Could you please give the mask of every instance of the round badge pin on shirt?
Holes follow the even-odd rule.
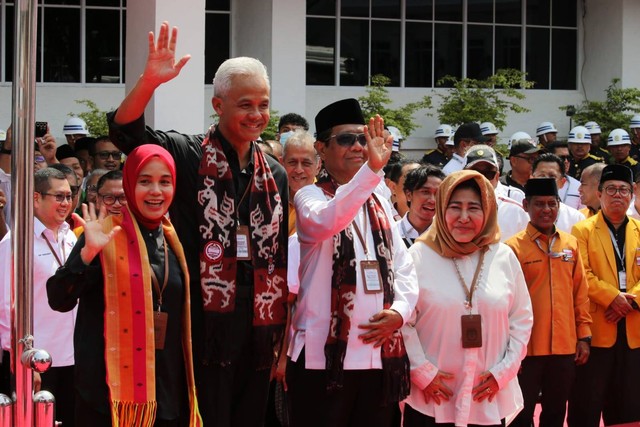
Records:
[[[221,260],[223,255],[223,247],[221,243],[216,241],[210,241],[205,245],[204,252],[205,256],[209,259],[210,262],[217,262]]]

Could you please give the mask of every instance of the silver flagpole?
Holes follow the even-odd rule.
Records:
[[[15,396],[14,427],[30,427],[34,425],[33,382],[33,375],[28,365],[32,363],[36,352],[33,348],[33,234],[34,147],[35,97],[37,23],[37,0],[15,0],[15,38],[12,100],[13,104],[12,115],[13,132],[12,159],[12,247],[13,251],[12,292],[12,335],[13,365],[15,376]]]

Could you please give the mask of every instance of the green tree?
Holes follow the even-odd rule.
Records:
[[[504,129],[507,124],[506,119],[508,112],[519,113],[527,113],[528,109],[517,103],[527,97],[519,89],[533,88],[534,82],[526,80],[526,73],[513,69],[500,69],[493,75],[481,80],[468,78],[460,79],[450,76],[445,76],[437,82],[437,86],[449,86],[445,93],[435,93],[442,100],[437,110],[440,122],[456,126],[469,122],[491,122],[500,130]]]
[[[420,110],[431,108],[432,104],[430,96],[423,96],[420,101],[408,103],[403,106],[394,109],[387,106],[392,103],[391,99],[386,88],[390,83],[390,79],[383,75],[375,75],[371,77],[371,84],[365,87],[367,95],[358,98],[365,118],[371,117],[377,114],[384,118],[386,125],[396,126],[405,138],[409,136],[418,126],[414,118],[414,113]],[[429,112],[425,115],[431,115]]]
[[[77,116],[85,121],[90,135],[98,137],[96,136],[108,135],[108,124],[106,118],[107,111],[100,110],[94,102],[88,99],[83,99],[74,101],[78,104],[84,105],[90,111],[86,111],[79,113],[69,113],[68,116],[72,117]]]
[[[634,113],[640,112],[640,89],[636,88],[619,88],[620,78],[614,78],[609,86],[605,89],[606,97],[606,101],[591,101],[585,100],[578,106],[572,119],[574,123],[582,125],[589,121],[596,121],[601,127],[603,136],[607,136],[611,130],[618,128],[627,129]],[[566,111],[569,106],[564,106],[559,108]]]
[[[262,131],[261,138],[264,140],[275,140],[278,132],[278,125],[280,117],[277,110],[270,110],[270,119],[268,124],[266,128]]]

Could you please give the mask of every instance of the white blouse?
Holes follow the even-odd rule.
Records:
[[[413,258],[419,280],[420,294],[413,318],[402,330],[411,364],[411,395],[404,401],[417,411],[435,418],[437,423],[455,423],[456,427],[471,424],[500,424],[501,419],[511,420],[523,408],[523,400],[517,377],[520,362],[525,356],[533,322],[531,302],[520,264],[510,248],[501,243],[491,245],[485,256],[483,272],[473,298],[472,313],[482,315],[482,347],[463,349],[461,342],[461,316],[468,313],[465,303],[465,294],[452,260],[441,256],[422,242],[416,242],[409,251]],[[437,405],[432,400],[427,404],[423,391],[433,380],[439,370],[453,374],[454,378],[444,382],[454,393],[450,400]],[[486,399],[481,402],[473,401],[472,390],[479,382],[478,377],[489,369],[500,387],[492,402]],[[469,256],[458,258],[461,274],[469,287],[479,259],[479,251]]]

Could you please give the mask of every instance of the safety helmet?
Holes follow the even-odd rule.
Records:
[[[601,134],[602,133],[601,128],[597,122],[593,121],[588,121],[590,122],[585,123],[584,127],[588,129],[591,135],[597,134]]]
[[[434,138],[444,137],[451,138],[454,134],[453,127],[447,124],[442,124],[436,129],[435,133]]]
[[[89,133],[85,121],[80,118],[76,117],[70,117],[65,123],[63,129],[63,135],[71,135],[75,134],[88,135]]]
[[[493,123],[489,122],[483,122],[480,126],[481,131],[483,136],[484,135],[493,135],[498,134],[498,131],[496,127]]]
[[[569,134],[567,142],[571,143],[591,143],[591,136],[589,131],[586,127],[582,126],[577,126],[572,128]]]
[[[519,131],[510,136],[507,145],[509,149],[511,149],[511,145],[515,142],[522,139],[525,139],[530,141],[532,145],[536,146],[537,142],[533,140],[531,136],[527,133],[523,131]]]
[[[537,127],[536,132],[536,136],[540,136],[545,134],[547,133],[558,132],[553,123],[549,122],[543,122]]]
[[[615,146],[620,145],[631,144],[631,140],[628,132],[622,129],[618,128],[611,131],[608,137],[607,142],[607,146]]]
[[[630,125],[629,127],[632,129],[636,128],[640,128],[640,114],[637,114],[633,116],[631,120]]]
[[[6,131],[2,129],[0,129],[0,142],[4,142],[6,139]]]
[[[388,126],[387,128],[389,132],[392,136],[393,138],[393,142],[392,151],[399,151],[400,147],[400,141],[404,139],[401,133],[397,127],[392,126]]]

